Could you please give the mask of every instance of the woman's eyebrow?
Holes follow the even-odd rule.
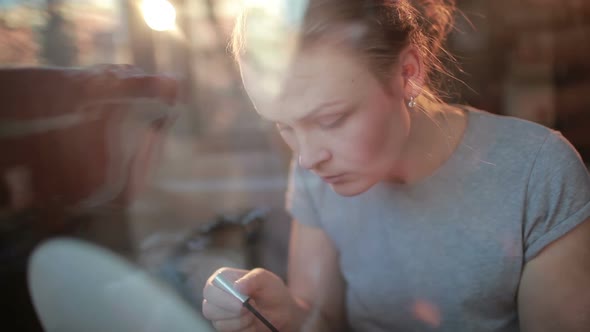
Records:
[[[334,100],[332,101],[326,102],[319,105],[306,114],[298,118],[291,120],[293,122],[303,122],[308,121],[315,116],[320,112],[328,108],[335,106],[341,105],[345,105],[345,102],[341,100]],[[275,117],[272,117],[268,115],[264,115],[261,113],[259,113],[263,121],[268,122],[275,124],[282,124],[283,122],[279,120]]]

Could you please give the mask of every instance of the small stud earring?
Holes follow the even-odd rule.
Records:
[[[415,97],[413,96],[411,96],[407,104],[408,108],[413,109],[416,105]]]

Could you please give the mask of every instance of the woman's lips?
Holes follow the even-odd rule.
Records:
[[[342,174],[338,174],[340,175],[328,176],[321,176],[322,179],[326,182],[332,184],[341,181],[344,175]]]

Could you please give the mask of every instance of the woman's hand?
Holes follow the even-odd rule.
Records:
[[[299,330],[301,320],[297,317],[304,317],[303,309],[299,307],[286,285],[278,276],[264,269],[255,269],[251,271],[227,268],[222,268],[214,273],[207,282],[204,288],[203,313],[206,318],[211,320],[216,330],[222,332],[249,331],[268,331],[268,328],[243,306],[241,302],[230,294],[223,290],[214,283],[215,278],[219,273],[227,280],[235,282],[233,286],[235,290],[251,298],[250,303],[254,307],[281,332]]]

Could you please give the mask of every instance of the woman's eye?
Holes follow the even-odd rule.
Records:
[[[345,118],[345,115],[341,114],[336,114],[338,115],[331,115],[323,117],[319,119],[318,118],[318,123],[321,128],[326,129],[334,128],[338,126],[342,123]]]

